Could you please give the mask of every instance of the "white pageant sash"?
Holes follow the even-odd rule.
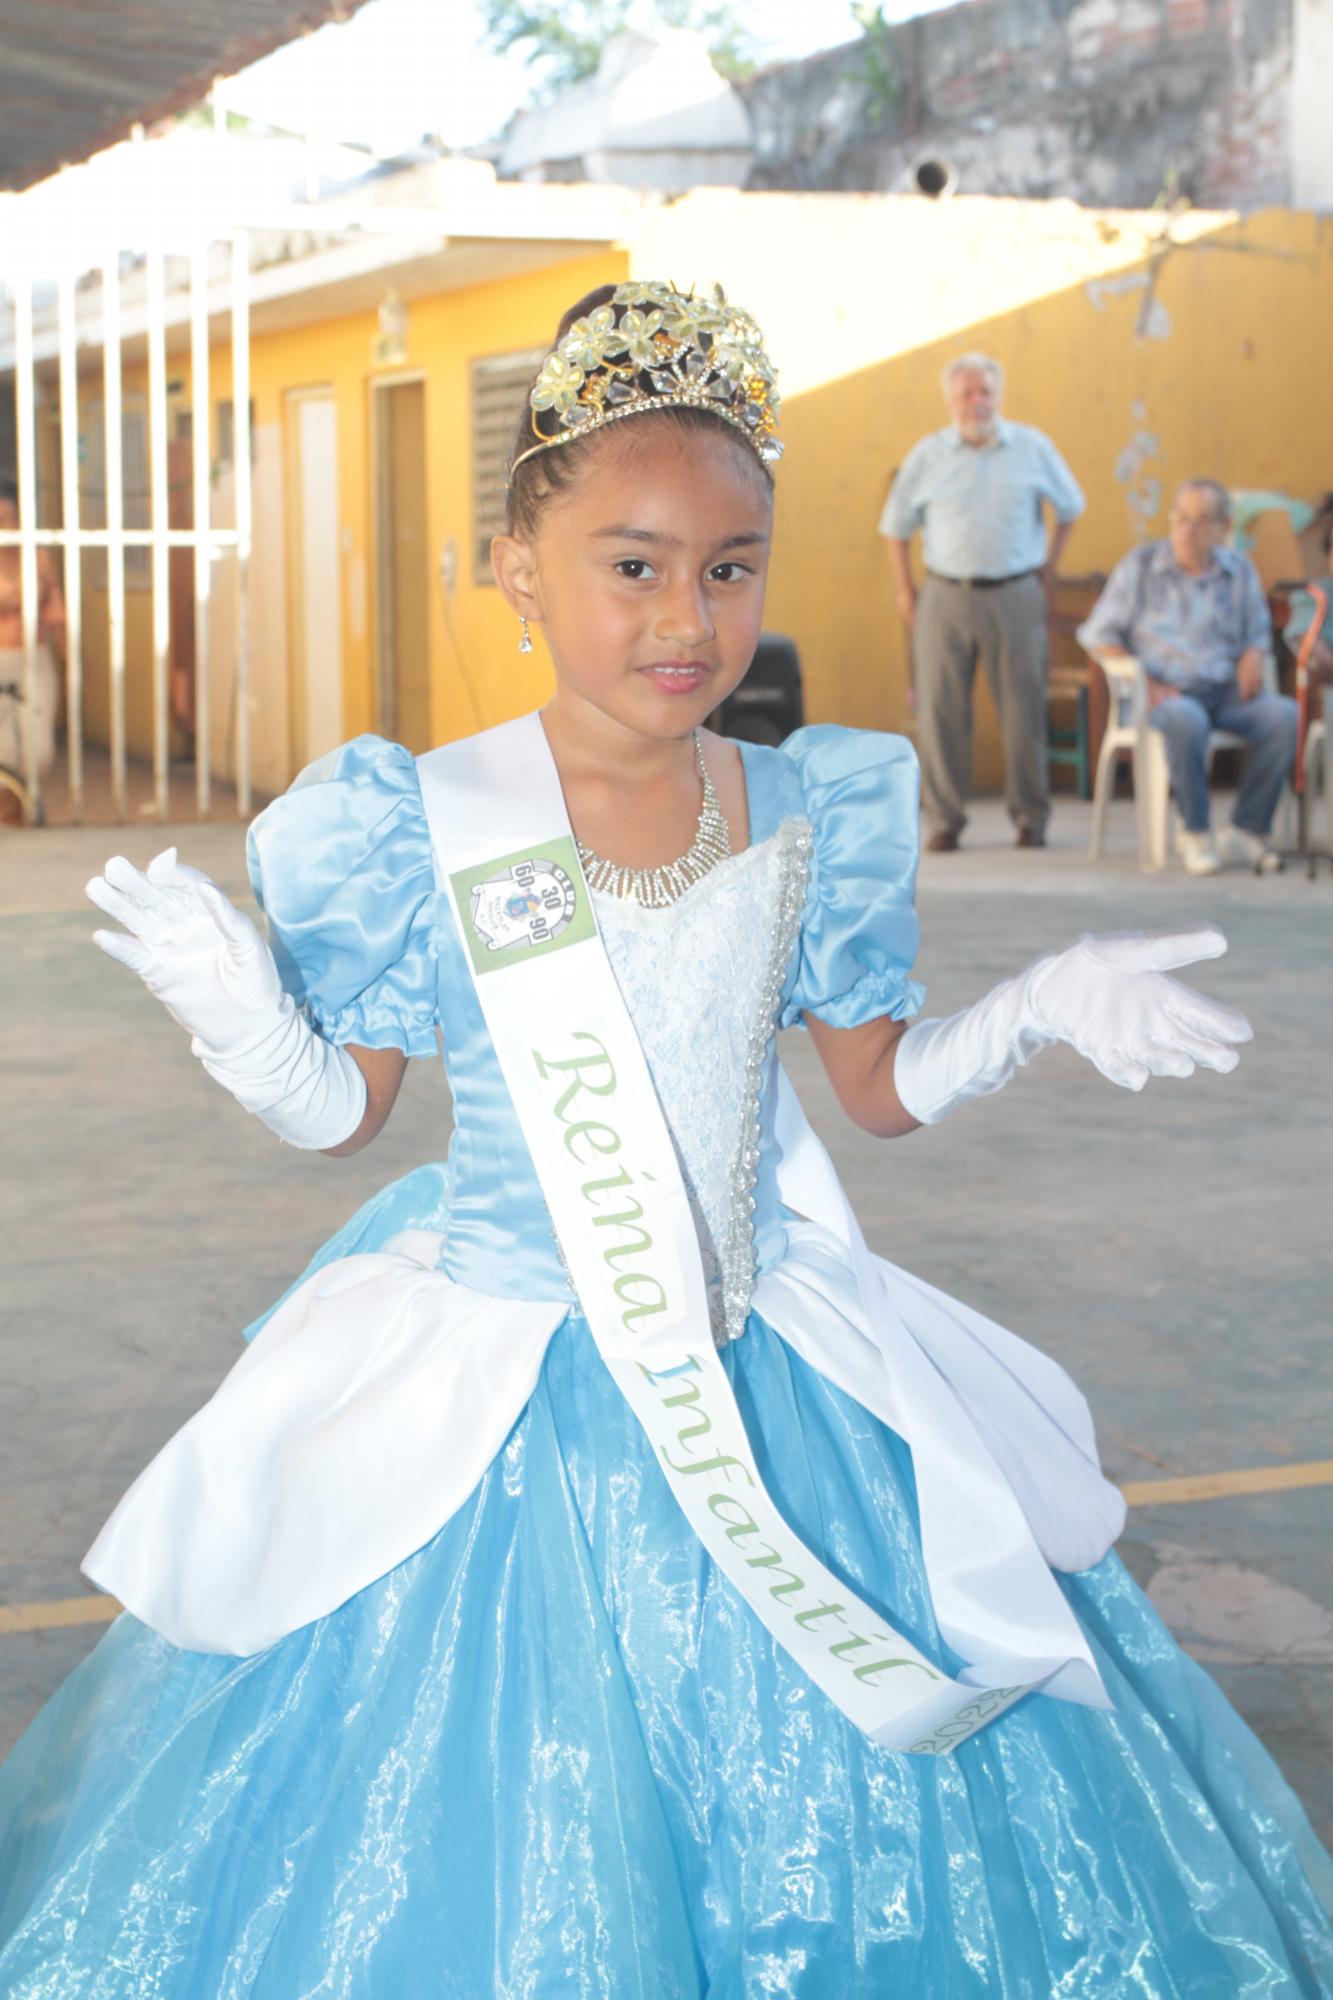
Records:
[[[599,1351],[641,1424],[680,1506],[708,1553],[802,1670],[871,1738],[892,1751],[944,1754],[1069,1664],[1070,1654],[1005,1661],[1002,1673],[976,1665],[954,1681],[820,1563],[784,1520],[763,1485],[730,1383],[713,1343],[702,1262],[675,1149],[635,1030],[597,929],[554,763],[538,716],[530,715],[417,759],[439,878],[450,899],[481,1008],[573,1282]]]

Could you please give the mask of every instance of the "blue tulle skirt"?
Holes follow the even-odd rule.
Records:
[[[750,2000],[949,2000],[969,1996],[1233,2000],[1333,1993],[1332,1870],[1274,1765],[1204,1673],[1183,1656],[1116,1558],[1063,1583],[1101,1664],[1114,1714],[1031,1696],[946,1760],[879,1751],[804,1679],[712,1566],[683,1519],[580,1319],[554,1337],[537,1391],[471,1501],[424,1549],[333,1614],[246,1661],[181,1652],[126,1615],[48,1704],[0,1773],[0,1991],[5,2000]],[[945,1659],[924,1589],[910,1459],[897,1437],[803,1364],[757,1316],[725,1356],[766,1483],[812,1549],[911,1636]],[[392,1195],[329,1250],[363,1247],[426,1212],[419,1198]]]

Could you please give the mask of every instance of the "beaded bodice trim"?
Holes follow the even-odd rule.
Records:
[[[658,910],[594,891],[599,928],[641,1041],[680,1161],[705,1267],[714,1339],[720,1345],[744,1332],[755,1273],[755,1223],[762,1101],[785,974],[798,936],[813,840],[806,820],[786,820],[771,838],[729,859],[672,906]]]
[[[721,1344],[744,1333],[756,1271],[754,1222],[761,1135],[761,1100],[768,1055],[773,1043],[785,972],[796,943],[806,894],[813,838],[808,822],[793,820],[784,823],[776,837],[780,847],[778,894],[771,946],[759,1003],[753,1017],[745,1060],[744,1087],[736,1155],[731,1180],[731,1210],[721,1266],[722,1306]]]

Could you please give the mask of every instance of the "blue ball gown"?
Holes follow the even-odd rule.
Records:
[[[442,1028],[457,1116],[448,1165],[421,1167],[361,1209],[278,1306],[219,1396],[126,1500],[119,1570],[133,1603],[35,1721],[0,1773],[0,1993],[10,2000],[597,2000],[1051,2000],[1216,2000],[1333,1993],[1329,1863],[1277,1769],[1208,1678],[1176,1646],[1088,1514],[1058,1577],[1115,1705],[1107,1711],[1034,1693],[945,1758],[893,1754],[863,1737],[780,1650],[691,1533],[575,1306],[436,880],[412,758],[366,737],[313,767],[252,829],[251,863],[284,979],[329,1038],[434,1055]],[[779,1202],[774,1166],[774,1027],[810,1010],[840,1026],[914,1010],[916,782],[910,750],[895,739],[816,727],[778,751],[745,748],[752,844],[663,913],[598,900],[605,936],[681,1156],[716,1298],[744,1259],[752,1302],[738,1322],[718,1306],[720,1347],[769,1491],[821,1560],[952,1671],[923,1563],[918,1485],[907,1445],[783,1330],[780,1280],[804,1226]],[[904,1278],[903,1313],[925,1309]]]

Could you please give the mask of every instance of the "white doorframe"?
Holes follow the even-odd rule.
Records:
[[[339,515],[336,399],[332,387],[322,385],[286,391],[285,403],[289,506],[288,559],[291,651],[290,700],[292,762],[297,769],[336,746],[344,739],[341,589],[341,525]]]
[[[373,574],[374,580],[376,647],[374,663],[377,727],[386,738],[396,741],[400,721],[396,712],[396,653],[391,484],[386,456],[385,394],[401,387],[425,382],[428,374],[422,368],[375,376],[370,379],[370,461],[372,470]]]

